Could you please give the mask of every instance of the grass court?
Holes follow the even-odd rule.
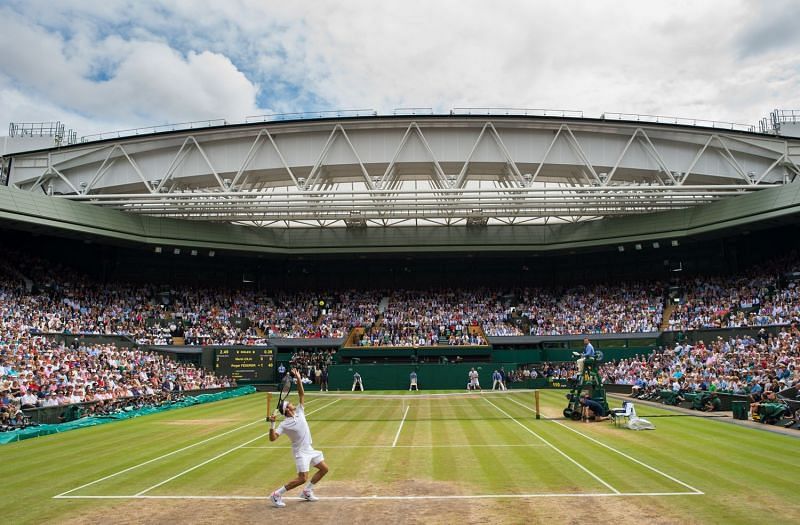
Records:
[[[300,488],[286,494],[287,508],[273,509],[268,500],[269,493],[295,475],[288,437],[269,443],[263,393],[0,446],[4,477],[2,516],[10,523],[256,523],[272,519],[299,519],[306,523],[575,523],[727,523],[778,522],[800,514],[800,438],[722,423],[716,418],[681,416],[665,410],[639,406],[637,411],[656,425],[656,430],[636,432],[604,422],[589,424],[564,420],[560,413],[566,403],[563,390],[541,390],[541,419],[535,419],[533,392],[479,393],[447,392],[307,394],[306,411],[316,448],[323,451],[331,472],[316,489],[320,502],[298,501]]]

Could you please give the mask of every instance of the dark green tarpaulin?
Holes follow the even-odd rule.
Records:
[[[255,387],[247,386],[223,392],[187,396],[182,400],[166,406],[156,407],[148,407],[106,416],[81,418],[74,421],[57,424],[48,424],[0,433],[0,445],[40,436],[64,432],[80,428],[104,424],[119,420],[123,420],[165,411],[237,397],[253,393],[256,391]]]

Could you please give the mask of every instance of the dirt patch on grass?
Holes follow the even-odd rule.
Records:
[[[524,524],[544,522],[559,524],[579,524],[590,523],[619,525],[649,523],[665,525],[695,523],[685,515],[671,517],[665,500],[656,498],[579,498],[386,500],[325,500],[326,490],[320,489],[320,501],[312,503],[298,500],[295,491],[293,496],[284,498],[288,506],[281,509],[273,508],[267,500],[140,500],[111,503],[100,508],[82,512],[60,522],[68,525],[97,522],[120,524],[196,524],[203,525],[232,523],[255,524],[275,519],[296,520],[301,516],[304,524],[328,524],[332,523],[363,524],[379,523],[383,525],[399,523],[423,524],[482,523]],[[425,492],[432,495],[450,492],[444,484],[431,484],[422,492],[418,483],[412,482],[404,488],[400,484],[394,488],[414,494]],[[344,489],[346,484],[339,484],[339,488]]]
[[[300,515],[305,524],[345,523],[350,524],[421,524],[432,525],[484,523],[522,524],[546,522],[557,524],[581,524],[588,523],[618,525],[648,523],[663,525],[694,523],[691,519],[670,511],[670,500],[657,497],[601,497],[479,498],[436,498],[436,496],[470,496],[478,493],[469,483],[440,482],[408,479],[391,481],[333,481],[321,484],[317,491],[320,501],[311,503],[299,499],[299,489],[295,489],[284,497],[286,508],[273,508],[267,499],[251,500],[164,500],[92,501],[94,508],[82,510],[63,522],[69,524],[98,522],[121,524],[194,524],[263,523],[273,519],[295,520]],[[398,497],[409,496],[435,496],[431,499],[378,499],[382,496]],[[338,496],[360,496],[368,499],[350,500],[332,499]]]

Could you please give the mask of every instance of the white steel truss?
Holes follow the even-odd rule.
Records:
[[[189,131],[179,137],[140,137],[99,144],[83,144],[73,152],[46,151],[46,159],[19,154],[11,180],[16,187],[146,215],[208,221],[225,221],[264,227],[295,227],[518,224],[576,222],[689,207],[795,180],[800,173],[796,160],[797,144],[787,139],[754,134],[674,129],[657,124],[579,123],[572,121],[508,121],[497,118],[481,120],[429,120],[336,122],[286,126],[239,127],[202,133]]]

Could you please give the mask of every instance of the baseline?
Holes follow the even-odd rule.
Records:
[[[527,444],[460,444],[438,445],[345,445],[321,445],[320,448],[329,449],[355,449],[364,448],[368,449],[373,448],[423,448],[427,449],[436,448],[498,448],[521,447],[527,448],[546,447],[546,444],[529,443]],[[282,448],[289,449],[292,447],[250,446],[246,446],[241,449],[267,449]]]
[[[133,466],[127,468],[106,476],[87,483],[54,496],[54,499],[101,482],[107,480],[135,469],[152,463],[189,449],[200,445],[242,429],[264,421],[263,417],[254,421],[222,433],[165,454]],[[320,399],[313,399],[306,404],[309,404]]]
[[[617,492],[615,493],[542,493],[520,494],[485,494],[463,495],[411,495],[381,496],[377,495],[367,496],[324,496],[319,501],[332,500],[365,500],[370,501],[403,500],[442,500],[495,499],[523,499],[546,498],[609,498],[688,496],[701,495],[694,492],[669,492],[625,493]],[[115,499],[120,500],[139,499],[162,500],[256,500],[265,501],[269,500],[271,496],[245,496],[231,495],[225,496],[159,495],[126,496],[80,495],[55,496],[56,499]]]
[[[183,471],[173,476],[135,494],[135,496],[142,496],[150,491],[174,480],[205,465],[230,453],[240,449],[249,444],[265,437],[269,435],[269,431],[260,435],[242,444],[228,450]],[[334,400],[306,414],[310,415],[331,405],[339,401],[339,399]]]

